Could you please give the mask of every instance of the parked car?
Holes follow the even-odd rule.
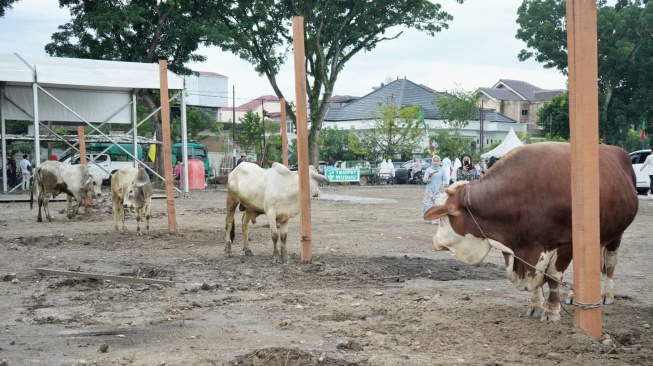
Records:
[[[319,161],[318,172],[320,174],[324,175],[327,164],[325,161]],[[297,171],[298,169],[298,164],[294,164],[289,167],[289,170],[293,171]]]
[[[410,177],[409,172],[413,164],[413,160],[405,162],[401,162],[399,168],[395,167],[395,182],[398,184],[407,184]],[[431,158],[421,158],[422,168],[422,173],[424,173],[427,168],[431,166]]]
[[[637,192],[641,194],[645,194],[649,191],[650,187],[650,179],[648,173],[648,169],[640,170],[647,157],[651,154],[651,149],[645,150],[640,150],[630,153],[631,160],[633,169],[636,175],[636,186]]]

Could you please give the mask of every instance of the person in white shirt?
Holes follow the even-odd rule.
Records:
[[[447,155],[442,161],[442,168],[447,184],[451,184],[451,177],[453,166],[451,161],[449,157]]]
[[[415,174],[422,171],[422,168],[421,159],[417,158],[414,158],[414,161],[411,168],[410,175],[410,180],[413,180]]]
[[[22,190],[26,190],[30,188],[30,179],[32,168],[30,163],[28,159],[27,160],[28,156],[27,154],[23,155],[23,160],[20,161],[20,165],[22,178],[21,188]]]
[[[651,154],[647,156],[646,160],[645,161],[642,165],[639,171],[643,171],[645,167],[648,167],[648,172],[647,170],[650,180],[650,189],[648,195],[648,197],[653,197],[653,147],[651,147]]]

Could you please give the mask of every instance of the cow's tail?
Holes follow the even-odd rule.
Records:
[[[232,217],[231,227],[230,234],[230,242],[232,242],[233,243],[235,239],[235,213]]]
[[[35,186],[37,186],[39,178],[40,172],[40,167],[38,167],[34,169],[34,172],[33,183],[30,190],[30,210],[33,209],[33,201]]]

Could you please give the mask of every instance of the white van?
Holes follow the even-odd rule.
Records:
[[[631,159],[633,169],[636,175],[636,184],[637,192],[641,194],[645,194],[649,191],[650,187],[650,181],[648,173],[648,169],[640,170],[647,157],[651,154],[651,149],[645,150],[640,150],[633,152],[629,154]]]

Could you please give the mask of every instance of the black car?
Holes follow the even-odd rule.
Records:
[[[401,163],[400,167],[395,169],[395,179],[396,183],[401,184],[407,184],[410,177],[409,172],[413,164],[413,160]],[[427,168],[431,165],[431,158],[421,158],[422,168],[422,173],[424,173]]]

